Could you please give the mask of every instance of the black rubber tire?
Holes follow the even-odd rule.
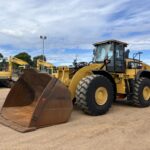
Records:
[[[135,84],[133,94],[133,98],[132,99],[135,105],[142,107],[146,107],[150,106],[150,98],[149,100],[145,100],[143,96],[143,91],[144,87],[148,86],[149,88],[150,86],[150,79],[142,77],[136,81]]]
[[[103,76],[99,75],[90,75],[92,76],[87,76],[87,77],[82,79],[79,83],[77,87],[76,94],[76,102],[77,106],[81,109],[87,114],[95,116],[104,114],[108,111],[112,104],[114,100],[114,89],[112,84],[110,80]],[[108,93],[108,98],[105,104],[103,105],[98,105],[96,102],[95,97],[95,93],[97,88],[101,87],[101,86],[106,88]]]
[[[14,86],[15,82],[11,80],[4,80],[6,81],[2,81],[3,86],[7,88],[12,88]]]

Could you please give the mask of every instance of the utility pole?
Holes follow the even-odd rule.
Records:
[[[47,38],[46,36],[42,36],[41,34],[40,38],[42,41],[43,48],[42,49],[43,61],[44,62],[45,61],[44,58],[44,53],[45,43],[44,43]],[[42,71],[44,71],[44,66],[42,66]]]
[[[42,39],[42,43],[43,47],[42,52],[43,58],[43,62],[44,60],[44,53],[45,43],[44,43],[47,38],[46,36],[42,36],[41,34],[40,39]]]

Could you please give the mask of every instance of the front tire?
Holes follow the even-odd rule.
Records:
[[[99,75],[90,75],[92,76],[87,76],[87,77],[82,79],[79,83],[77,87],[76,94],[76,102],[77,106],[81,109],[87,114],[95,116],[104,114],[108,111],[111,106],[115,96],[114,95],[114,89],[112,84],[110,80],[103,76]]]

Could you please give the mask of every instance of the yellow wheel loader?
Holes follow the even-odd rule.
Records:
[[[23,68],[21,69],[25,69],[28,65],[28,63],[22,60],[15,57],[10,57],[8,61],[9,62],[5,62],[5,66],[3,70],[3,68],[0,68],[1,69],[0,72],[0,83],[5,86],[10,88],[14,84],[14,80],[12,79],[14,71],[13,73],[13,64],[18,64],[20,69]],[[1,63],[3,63],[2,61]]]
[[[0,122],[15,129],[23,132],[50,125],[66,122],[69,118],[72,108],[72,102],[74,101],[77,106],[81,109],[87,114],[96,116],[97,115],[101,115],[106,113],[112,105],[113,101],[117,99],[124,100],[131,102],[135,105],[142,107],[146,107],[150,105],[150,66],[142,62],[140,58],[141,53],[135,53],[133,59],[130,59],[125,51],[125,47],[127,47],[127,43],[115,40],[106,40],[108,41],[99,42],[94,44],[95,48],[93,52],[94,56],[93,61],[89,63],[83,63],[85,62],[78,63],[76,62],[73,68],[71,68],[64,66],[58,67],[57,74],[57,79],[49,75],[38,73],[33,70],[29,70],[25,72],[12,89],[8,95],[4,104],[1,111],[1,117]]]

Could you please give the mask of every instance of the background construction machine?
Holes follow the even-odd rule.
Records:
[[[41,72],[45,72],[51,74],[53,71],[53,67],[54,65],[45,61],[44,61],[40,59],[38,59],[37,62],[37,70]]]
[[[5,102],[1,111],[1,117],[0,122],[15,129],[23,132],[35,129],[41,127],[54,124],[62,123],[67,121],[71,113],[72,105],[71,99],[74,100],[78,107],[84,111],[87,114],[96,116],[97,115],[101,115],[107,112],[112,105],[113,101],[117,99],[129,101],[138,106],[142,107],[146,107],[150,105],[150,66],[144,63],[140,59],[140,53],[136,53],[132,59],[128,58],[125,52],[125,47],[127,47],[127,43],[115,40],[106,40],[108,41],[99,42],[94,44],[95,48],[93,52],[94,56],[93,61],[89,63],[75,63],[73,68],[65,67],[67,66],[58,67],[57,74],[57,79],[45,74],[38,73],[33,70],[29,70],[25,72],[22,76],[17,82],[10,92]],[[71,97],[70,99],[69,93],[71,93]],[[139,56],[137,60],[135,57]]]
[[[5,60],[4,62],[3,59],[1,63],[2,63],[1,67],[2,66],[0,69],[0,83],[7,87],[11,87],[13,84],[14,80],[17,80],[18,76],[18,74],[23,70],[21,69],[25,69],[28,65],[28,63],[22,60],[15,57],[10,57],[8,61]],[[14,72],[13,65],[14,64],[20,65],[17,67],[17,70],[16,75]],[[15,78],[13,75],[15,74]]]
[[[56,66],[55,66],[51,63],[49,63],[40,59],[38,59],[37,62],[37,68],[36,68],[39,72],[51,74],[52,76],[58,78],[58,70]]]

